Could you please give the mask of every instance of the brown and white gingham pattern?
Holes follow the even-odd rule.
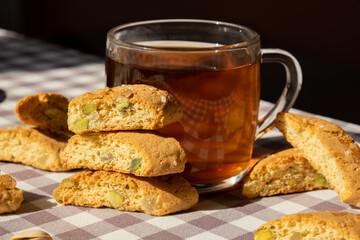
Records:
[[[214,100],[214,101],[202,99],[199,102],[193,99],[183,98],[175,93],[175,97],[179,100],[184,110],[184,114],[182,120],[187,123],[184,127],[184,131],[187,138],[182,141],[184,141],[183,146],[186,151],[201,159],[209,159],[209,156],[219,159],[223,159],[226,149],[214,148],[210,149],[195,147],[192,142],[210,143],[218,143],[225,142],[229,143],[233,139],[226,139],[226,131],[224,122],[224,118],[229,115],[229,110],[233,104],[239,102],[237,98],[234,94],[225,98]],[[200,133],[196,130],[200,122],[204,122],[209,121],[209,116],[214,124],[218,124],[218,128],[216,130],[216,134],[205,138],[200,136]],[[186,141],[188,139],[191,141]]]
[[[360,211],[341,202],[333,190],[322,190],[303,193],[276,196],[251,200],[242,198],[238,189],[225,193],[202,195],[199,202],[192,210],[161,217],[150,216],[143,213],[129,212],[122,212],[114,209],[102,208],[93,208],[59,205],[52,197],[52,192],[59,184],[61,180],[72,175],[75,171],[63,173],[43,171],[19,164],[0,162],[0,169],[16,179],[18,188],[24,189],[24,201],[17,213],[0,215],[0,239],[9,239],[16,233],[32,229],[38,229],[46,231],[55,239],[104,239],[108,240],[115,239],[189,239],[193,240],[212,239],[253,239],[253,233],[261,224],[286,214],[326,210],[346,211],[360,213]],[[5,101],[0,104],[0,128],[15,126],[20,124],[14,113],[14,108],[17,101],[27,95],[43,92],[54,92],[62,94],[70,99],[85,92],[104,87],[105,83],[103,60],[79,52],[51,45],[35,40],[30,40],[17,36],[9,35],[7,31],[0,31],[0,88],[6,92],[7,97]],[[274,129],[257,141],[254,148],[254,155],[259,156],[277,151],[289,146],[278,131]],[[360,126],[327,118],[341,126],[359,142],[360,136]],[[272,104],[262,101],[260,109],[261,115],[271,108]]]

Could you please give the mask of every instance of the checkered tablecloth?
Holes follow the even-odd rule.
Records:
[[[43,171],[19,164],[0,162],[0,169],[4,172],[9,174],[17,180],[17,187],[24,190],[24,201],[18,211],[13,214],[0,215],[0,239],[9,239],[16,233],[32,229],[46,230],[54,239],[108,239],[190,239],[194,240],[211,239],[253,239],[253,233],[261,224],[286,214],[325,210],[346,211],[360,213],[360,211],[341,202],[333,190],[323,190],[276,196],[251,200],[242,198],[238,189],[225,193],[202,195],[198,204],[191,210],[167,216],[159,217],[150,216],[143,213],[123,212],[114,209],[102,208],[92,208],[72,206],[62,206],[52,199],[52,192],[59,184],[61,180],[72,175],[75,171],[62,173]],[[0,128],[15,126],[20,124],[14,113],[14,108],[17,101],[27,95],[43,92],[54,92],[62,94],[70,99],[85,92],[105,87],[105,77],[103,60],[77,51],[63,48],[32,39],[27,39],[0,29],[0,89],[6,92],[6,100],[0,103]],[[255,143],[254,153],[256,157],[277,151],[290,146],[277,130],[273,129]],[[339,125],[359,142],[360,136],[360,126],[331,119],[325,118]],[[272,104],[261,101],[261,115],[271,108]],[[292,112],[303,113],[292,108]]]

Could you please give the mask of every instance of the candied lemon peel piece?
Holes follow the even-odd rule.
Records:
[[[254,236],[254,240],[270,240],[274,238],[274,236],[271,230],[267,229],[263,229],[258,231],[257,231]]]
[[[288,179],[287,182],[287,184],[291,186],[295,186],[296,182],[295,179]]]

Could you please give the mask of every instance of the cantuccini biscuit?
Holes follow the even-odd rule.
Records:
[[[257,240],[295,240],[299,239],[304,240],[311,240],[315,239],[320,240],[327,240],[331,239],[336,240],[356,240],[360,239],[360,215],[347,212],[323,211],[321,212],[317,212],[298,214],[286,215],[277,220],[273,220],[264,224],[255,232],[254,239]]]
[[[23,190],[16,188],[16,182],[10,175],[6,174],[2,174],[1,176],[0,174],[0,214],[6,213],[10,213],[16,211],[20,206],[23,200]]]
[[[15,108],[15,112],[19,119],[22,123],[34,125],[39,127],[46,128],[53,130],[68,131],[67,121],[68,99],[60,94],[52,93],[41,93],[27,96],[18,102]]]
[[[198,200],[198,194],[195,188],[190,185],[185,179],[178,175],[170,175],[158,177],[146,178],[137,177],[133,175],[114,172],[100,171],[82,171],[62,181],[59,187],[54,190],[53,195],[55,200],[64,205],[73,205],[93,207],[108,207],[128,211],[140,211],[152,215],[164,215],[188,209],[195,205]]]
[[[51,236],[46,232],[39,230],[29,230],[27,231],[21,232],[14,235],[10,240],[53,240]]]
[[[11,128],[0,129],[0,160],[20,163],[44,170],[59,171],[63,171],[68,170],[61,165],[59,154],[66,146],[69,136],[65,134],[55,133],[48,130],[27,126],[21,125],[17,127]]]
[[[157,176],[182,172],[185,168],[186,158],[184,150],[174,138],[155,134],[154,132],[144,131],[133,132],[131,131],[119,131],[117,132],[85,133],[86,134],[76,135],[70,138],[67,145],[60,155],[63,166],[69,168],[90,168],[96,170],[103,170],[130,173],[140,176]]]
[[[305,191],[316,189],[324,189],[330,187],[324,176],[316,172],[316,171],[311,165],[306,158],[304,158],[298,150],[294,148],[289,148],[291,149],[284,150],[269,156],[261,160],[252,168],[243,181],[242,186],[242,195],[248,198],[255,198],[261,196],[267,196]]]
[[[124,130],[155,130],[171,123],[179,121],[182,116],[182,109],[180,103],[169,93],[151,86],[139,84],[137,85],[124,85],[112,88],[98,89],[91,93],[86,93],[77,97],[70,101],[68,112],[68,121],[69,129],[76,133]]]
[[[339,195],[339,197],[343,202],[360,207],[360,149],[357,143],[349,136],[344,134],[344,130],[334,124],[322,119],[287,113],[279,113],[275,123],[276,127],[283,133],[284,137],[306,157],[313,167],[320,173],[324,175],[330,184]]]

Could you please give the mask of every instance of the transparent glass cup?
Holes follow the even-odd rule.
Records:
[[[174,95],[183,107],[184,115],[180,122],[169,125],[158,131],[173,137],[180,142],[186,153],[188,162],[182,175],[192,183],[201,192],[209,192],[228,188],[239,182],[246,173],[252,153],[254,141],[271,129],[277,113],[288,111],[293,105],[301,88],[302,74],[298,61],[289,53],[280,49],[260,49],[260,35],[248,27],[229,23],[204,20],[180,19],[167,19],[130,23],[113,28],[107,33],[106,54],[106,67],[107,86],[112,87],[124,84],[149,84],[168,91]],[[260,65],[267,62],[277,62],[284,66],[286,73],[286,83],[283,91],[275,105],[264,118],[258,120],[260,97]]]

